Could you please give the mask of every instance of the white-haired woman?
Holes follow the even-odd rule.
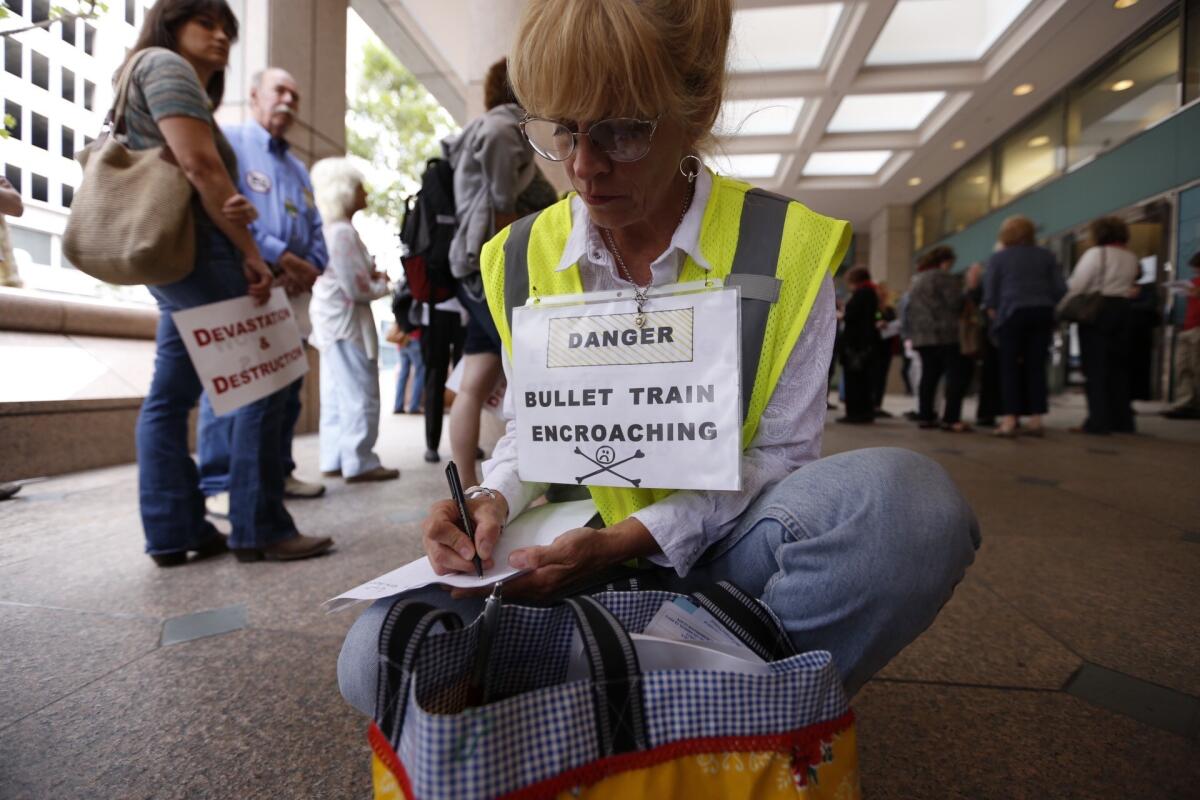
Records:
[[[398,479],[400,471],[383,467],[373,449],[378,433],[380,402],[377,361],[379,349],[370,302],[389,293],[386,276],[375,269],[374,262],[351,223],[353,215],[367,206],[367,196],[361,173],[344,158],[327,158],[315,164],[311,173],[316,203],[324,221],[323,230],[329,254],[327,268],[314,285],[310,313],[313,329],[311,340],[320,352],[320,466],[326,476],[343,476],[348,483]]]

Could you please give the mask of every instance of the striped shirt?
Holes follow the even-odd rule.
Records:
[[[154,48],[140,59],[133,73],[125,115],[127,144],[130,149],[139,150],[163,146],[166,142],[158,126],[161,120],[171,117],[189,117],[201,120],[212,126],[218,152],[232,180],[236,183],[237,159],[231,146],[214,122],[210,101],[193,68],[183,57],[172,51],[162,48]]]

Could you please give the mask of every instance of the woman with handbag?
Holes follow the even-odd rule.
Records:
[[[1130,348],[1131,298],[1137,291],[1136,282],[1140,272],[1139,258],[1126,247],[1129,237],[1128,225],[1118,217],[1104,217],[1094,221],[1089,228],[1094,246],[1084,252],[1067,282],[1068,292],[1059,305],[1059,316],[1065,320],[1077,322],[1081,351],[1088,411],[1087,418],[1074,432],[1103,435],[1112,432],[1135,432],[1130,389]]]
[[[742,363],[721,375],[728,384],[743,378],[738,491],[587,485],[602,521],[561,533],[549,546],[516,549],[507,564],[526,573],[505,583],[505,597],[552,599],[568,596],[636,558],[672,590],[687,591],[728,578],[774,610],[798,650],[829,649],[851,693],[930,624],[973,559],[979,540],[975,517],[944,469],[921,454],[886,447],[819,457],[826,410],[826,378],[836,326],[832,277],[849,244],[849,224],[816,214],[798,203],[708,171],[697,154],[713,142],[712,128],[722,105],[732,12],[731,0],[579,3],[569,0],[527,2],[508,64],[515,92],[528,114],[522,130],[539,156],[560,164],[577,193],[508,227],[484,247],[482,261],[487,300],[500,333],[507,372],[515,359],[534,367],[538,360],[515,344],[511,326],[529,299],[622,291],[623,324],[637,326],[643,303],[653,311],[658,287],[725,282],[739,285],[740,319],[718,333],[739,343]],[[504,527],[550,487],[520,479],[517,418],[537,414],[507,393],[507,432],[497,445],[482,485],[465,490],[476,538],[468,539],[450,500],[435,503],[423,524],[425,550],[437,574],[475,573],[474,555],[489,569]],[[380,601],[357,622],[343,648],[339,671],[344,694],[360,707],[371,707],[379,668],[378,631],[395,597]],[[483,601],[432,589],[406,594],[475,617]],[[575,368],[573,381],[604,380],[600,365]],[[696,465],[683,461],[667,465],[677,480],[697,475]],[[654,362],[637,373],[654,381]],[[711,358],[704,349],[688,365]]]
[[[154,376],[137,422],[140,506],[148,554],[162,568],[186,563],[190,551],[200,558],[232,548],[240,560],[305,558],[328,550],[333,540],[300,535],[283,504],[283,471],[280,446],[284,393],[279,392],[236,410],[231,445],[230,535],[227,540],[205,519],[204,500],[188,445],[188,416],[203,390],[170,313],[247,294],[264,303],[271,290],[272,277],[247,227],[256,217],[253,205],[235,189],[236,156],[213,120],[212,112],[221,101],[229,49],[237,37],[238,23],[225,0],[159,0],[146,14],[144,25],[121,73],[119,118],[111,120],[115,131],[125,134],[124,146],[132,151],[160,148],[169,152],[186,178],[194,230],[194,260],[181,278],[148,287],[160,308]]]
[[[961,277],[950,272],[957,257],[951,247],[939,246],[924,254],[918,262],[918,272],[909,291],[907,310],[910,338],[921,359],[922,370],[918,390],[918,426],[924,429],[940,428],[953,432],[967,432],[971,427],[961,420],[962,402],[969,378],[960,340],[960,322],[964,305],[964,289]],[[937,387],[945,376],[945,405],[940,426],[936,406]]]
[[[1035,226],[1028,217],[1016,216],[1004,221],[999,236],[1000,250],[991,256],[985,269],[983,301],[999,344],[1002,405],[1003,418],[993,435],[1004,438],[1016,438],[1018,431],[1018,418],[1023,413],[1030,414],[1030,423],[1024,434],[1037,437],[1043,436],[1042,417],[1048,410],[1048,393],[1046,367],[1054,324],[1054,307],[1067,290],[1056,258],[1051,252],[1035,243]]]

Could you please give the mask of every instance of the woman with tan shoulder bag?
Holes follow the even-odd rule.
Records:
[[[237,37],[238,22],[225,0],[160,0],[147,13],[142,30],[121,72],[110,138],[99,139],[89,158],[81,193],[100,168],[99,160],[123,149],[131,162],[139,151],[157,148],[179,168],[187,183],[178,182],[169,171],[158,171],[159,179],[190,195],[191,217],[175,224],[194,226],[194,253],[190,270],[185,263],[176,279],[147,286],[161,308],[154,375],[137,423],[140,507],[148,554],[162,568],[186,563],[190,551],[200,558],[233,548],[241,560],[302,558],[328,550],[331,539],[300,536],[283,504],[283,471],[280,453],[283,392],[274,394],[236,410],[231,447],[230,536],[228,540],[206,520],[197,469],[188,448],[188,417],[203,389],[170,313],[244,295],[266,302],[273,279],[247,227],[256,217],[253,205],[235,189],[236,156],[213,120],[213,111],[220,103],[230,47]],[[109,203],[114,226],[138,204],[135,196]],[[85,213],[99,214],[100,203],[90,203]],[[158,182],[144,189],[147,193],[163,187]]]

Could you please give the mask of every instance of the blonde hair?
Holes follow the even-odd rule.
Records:
[[[520,104],[533,116],[570,121],[594,121],[618,115],[649,119],[661,116],[679,122],[690,145],[708,145],[724,94],[726,57],[732,22],[732,0],[639,0],[530,0],[524,10],[508,65],[510,81]]]
[[[311,176],[316,206],[324,221],[344,220],[349,218],[358,186],[365,184],[362,174],[347,158],[334,157],[320,160],[312,167]]]
[[[999,242],[1005,247],[1009,247],[1021,245],[1033,245],[1035,241],[1036,229],[1034,223],[1027,217],[1019,215],[1006,219],[1002,224],[999,235]]]

